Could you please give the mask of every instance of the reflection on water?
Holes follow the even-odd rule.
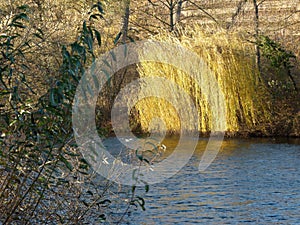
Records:
[[[129,224],[244,224],[300,224],[300,140],[281,140],[263,139],[229,140],[224,141],[222,149],[214,162],[205,172],[199,173],[198,166],[201,156],[208,140],[201,139],[193,156],[186,166],[174,176],[162,183],[151,186],[145,197],[146,203],[146,211],[135,211],[127,220]],[[176,145],[176,140],[169,139],[164,142],[170,152]]]

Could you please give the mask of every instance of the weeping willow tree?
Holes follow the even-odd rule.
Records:
[[[175,44],[179,44],[198,54],[207,64],[212,71],[225,97],[226,113],[227,132],[232,133],[240,132],[244,131],[251,132],[258,130],[264,132],[265,125],[270,120],[269,103],[269,96],[261,80],[255,60],[255,46],[246,41],[245,37],[235,34],[231,34],[221,31],[214,33],[206,32],[197,27],[193,27],[182,33],[179,39],[166,32],[162,32],[157,36],[154,39]],[[198,84],[182,71],[170,65],[153,62],[142,62],[138,69],[140,77],[150,77],[155,76],[164,77],[174,82],[191,96],[198,112],[199,124],[199,132],[204,133],[210,132],[212,127],[212,114],[211,107]],[[175,109],[170,104],[166,104],[167,101],[158,98],[150,97],[142,100],[136,105],[140,123],[142,130],[147,130],[151,120],[155,117],[159,117],[164,121],[169,132],[175,133],[179,130],[181,121],[177,115]],[[168,52],[171,58],[177,52]],[[200,85],[209,87],[210,83]],[[185,105],[185,101],[178,103]],[[186,60],[188,64],[188,59],[181,59]]]

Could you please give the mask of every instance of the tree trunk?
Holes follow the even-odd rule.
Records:
[[[170,0],[169,6],[169,10],[170,24],[170,31],[174,31],[174,24],[175,26],[174,21],[174,14],[173,16],[174,12],[174,7],[173,0]]]
[[[229,30],[232,26],[233,27],[237,19],[237,18],[242,11],[242,10],[244,6],[246,2],[247,4],[247,0],[242,0],[237,4],[237,8],[235,12],[232,16],[231,21],[227,26],[226,28]]]
[[[177,5],[176,18],[176,23],[179,23],[181,18],[181,14],[182,8],[183,0],[179,0]]]
[[[261,55],[259,43],[259,8],[258,8],[259,6],[257,2],[257,0],[253,0],[254,11],[255,13],[254,17],[255,29],[255,33],[256,47],[255,45],[256,51],[256,62],[260,75],[262,71],[261,66]]]
[[[122,31],[122,44],[125,44],[128,36],[129,17],[130,15],[130,0],[125,0],[125,9],[123,19],[123,23],[121,33]]]

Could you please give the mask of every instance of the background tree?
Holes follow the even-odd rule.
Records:
[[[128,36],[129,19],[130,15],[130,0],[124,0],[124,3],[125,7],[123,19],[121,32],[122,34],[122,43],[125,44]]]

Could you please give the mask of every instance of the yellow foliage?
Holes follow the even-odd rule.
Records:
[[[221,30],[212,32],[202,30],[200,27],[194,26],[181,31],[180,39],[167,32],[161,31],[159,35],[153,37],[153,39],[174,44],[179,44],[192,51],[196,52],[199,56],[203,58],[213,72],[224,95],[225,96],[227,131],[232,132],[243,130],[249,131],[255,129],[260,123],[264,123],[268,121],[270,116],[268,101],[269,96],[260,78],[255,61],[255,52],[254,45],[247,41],[241,34],[233,33],[227,33]],[[142,62],[138,69],[140,77],[162,76],[173,81],[187,92],[192,98],[198,110],[199,124],[199,132],[209,132],[213,126],[211,116],[211,107],[207,102],[201,92],[201,88],[186,74],[170,65],[153,62]],[[142,129],[146,130],[153,116],[159,117],[166,122],[169,131],[178,131],[180,122],[178,117],[174,116],[174,108],[170,105],[165,105],[162,101],[155,98],[147,98],[137,104],[136,107],[139,113],[139,118]],[[170,56],[177,53],[169,52]],[[185,104],[184,101],[179,104]]]

